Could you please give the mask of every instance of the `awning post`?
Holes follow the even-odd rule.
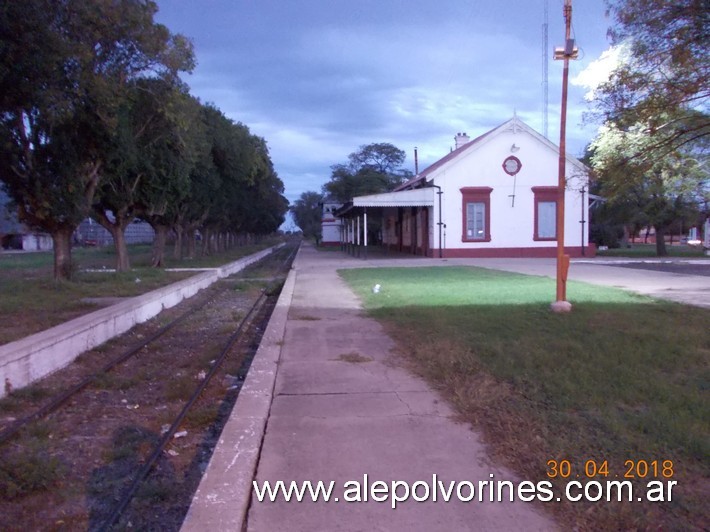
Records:
[[[363,216],[364,220],[363,222],[364,226],[364,256],[366,260],[367,258],[367,248],[368,242],[367,237],[368,239],[367,228],[367,211],[365,207],[364,210]]]

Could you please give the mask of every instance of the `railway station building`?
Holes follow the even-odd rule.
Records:
[[[355,253],[367,252],[367,247],[377,245],[389,251],[432,257],[555,257],[557,244],[556,223],[559,163],[559,147],[515,117],[472,140],[464,133],[456,134],[456,148],[392,192],[356,197],[334,213],[340,220],[340,245]],[[575,157],[565,157],[564,230],[565,252],[573,257],[594,256],[595,248],[588,240],[589,216],[589,169]]]

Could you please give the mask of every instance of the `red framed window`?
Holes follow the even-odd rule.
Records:
[[[490,221],[490,195],[493,189],[489,187],[465,187],[460,189],[462,196],[462,219],[463,217],[462,238],[463,242],[491,242]]]
[[[531,187],[534,194],[534,232],[533,239],[536,241],[557,241],[557,230],[556,222],[558,191],[558,187],[538,186],[540,187]]]

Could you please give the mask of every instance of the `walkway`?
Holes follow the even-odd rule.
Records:
[[[257,482],[285,480],[337,481],[334,495],[343,500],[343,485],[350,480],[386,481],[431,482],[433,473],[443,480],[489,480],[491,472],[499,479],[513,479],[511,474],[492,466],[478,437],[468,426],[453,421],[453,413],[424,381],[399,368],[392,358],[393,343],[374,320],[364,317],[358,300],[334,270],[345,265],[340,254],[332,259],[310,247],[303,247],[296,264],[296,283],[289,315],[273,401],[256,478]],[[300,530],[474,530],[549,529],[551,525],[528,504],[404,502],[394,511],[389,503],[305,502],[258,502],[253,498],[248,517],[248,531]]]

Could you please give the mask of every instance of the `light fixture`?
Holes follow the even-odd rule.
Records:
[[[520,147],[519,147],[514,144],[513,144],[510,149],[511,153],[514,153],[520,150]]]

